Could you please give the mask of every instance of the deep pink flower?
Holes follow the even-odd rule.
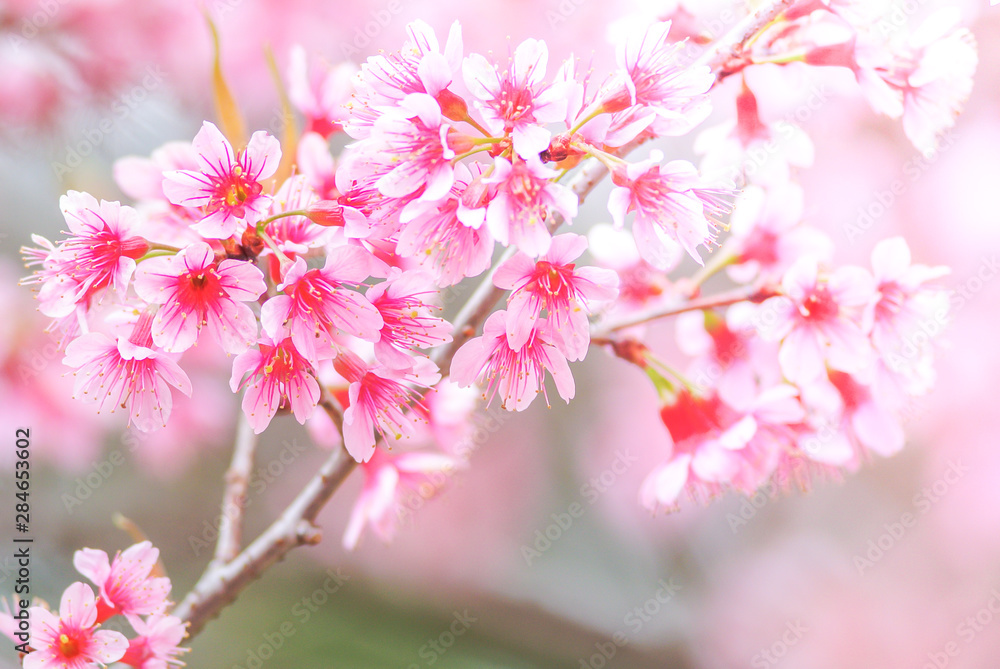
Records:
[[[281,152],[278,140],[263,131],[254,132],[246,148],[237,154],[229,142],[214,124],[205,121],[202,128],[193,140],[193,146],[197,153],[200,171],[181,170],[164,173],[163,190],[168,200],[174,204],[192,208],[202,208],[202,216],[194,228],[203,237],[225,239],[242,232],[244,225],[257,223],[269,208],[271,197],[264,194],[262,182],[273,175],[279,164]]]
[[[413,368],[414,360],[411,354],[413,348],[437,346],[451,341],[451,324],[446,320],[432,315],[432,306],[421,297],[436,294],[433,277],[417,270],[402,272],[397,270],[389,279],[370,288],[366,294],[367,299],[380,313],[383,323],[379,338],[374,347],[375,358],[382,364],[393,369],[408,370]]]
[[[714,240],[715,219],[727,209],[720,197],[723,192],[702,186],[696,168],[686,161],[676,160],[661,166],[662,152],[653,151],[649,160],[618,167],[611,173],[616,186],[609,197],[608,208],[617,227],[623,226],[626,214],[634,210],[637,214],[632,228],[638,250],[649,263],[662,270],[668,267],[674,256],[671,246],[678,243],[699,263],[704,264],[696,248],[702,244],[708,244]]]
[[[377,449],[369,461],[361,464],[364,475],[363,488],[355,503],[342,540],[345,549],[354,550],[367,524],[384,541],[390,541],[394,536],[405,501],[404,494],[419,495],[422,501],[430,498],[438,493],[451,472],[458,467],[458,462],[452,457],[441,453],[417,452],[394,454]]]
[[[463,65],[464,80],[468,88],[479,101],[476,105],[484,117],[487,128],[496,136],[507,134],[512,136],[514,150],[525,159],[534,158],[548,147],[551,135],[543,124],[565,120],[567,113],[567,100],[560,86],[544,83],[549,50],[543,40],[527,39],[516,47],[508,66],[502,69],[486,60],[482,55],[474,53],[467,57]]]
[[[68,345],[63,363],[75,369],[75,396],[83,395],[83,402],[97,402],[101,410],[109,408],[112,413],[119,407],[127,410],[130,423],[143,432],[155,430],[165,425],[172,407],[172,399],[169,386],[173,386],[186,395],[191,396],[191,384],[185,372],[168,356],[151,348],[153,344],[151,333],[152,315],[148,310],[141,315],[129,339],[119,338],[117,343],[102,333],[91,333],[80,336]]]
[[[721,485],[716,481],[702,481],[698,478],[691,479],[692,461],[699,448],[706,442],[719,437],[739,419],[733,410],[725,405],[715,393],[704,396],[694,395],[685,389],[679,392],[661,408],[660,416],[672,439],[673,445],[670,458],[651,472],[642,483],[639,493],[641,504],[653,512],[662,507],[675,508],[681,492],[686,488],[693,494],[712,496],[721,491]]]
[[[482,336],[473,338],[460,348],[454,357],[451,369],[451,379],[463,388],[480,381],[485,382],[484,398],[490,403],[499,391],[503,408],[513,412],[526,409],[540,392],[548,401],[544,380],[546,370],[551,374],[559,394],[567,403],[575,395],[575,382],[565,357],[556,344],[557,338],[546,319],[539,319],[524,345],[514,350],[507,341],[508,313],[502,310],[493,313],[485,322]]]
[[[591,312],[590,302],[613,300],[618,294],[618,277],[615,271],[593,267],[577,267],[572,261],[579,257],[587,247],[587,237],[573,234],[563,234],[553,238],[549,251],[536,262],[523,253],[518,253],[499,266],[493,277],[495,286],[512,291],[507,304],[507,333],[509,346],[516,351],[527,342],[543,310],[547,312],[547,317],[553,333],[557,335],[560,349],[569,360],[582,360],[586,354],[590,340],[588,316]]]
[[[309,360],[315,363],[320,359],[333,357],[332,337],[340,331],[374,342],[380,338],[379,332],[384,324],[380,314],[362,294],[347,287],[359,285],[371,276],[386,276],[387,267],[363,248],[356,246],[340,246],[328,250],[325,266],[321,269],[308,269],[303,258],[297,258],[285,273],[283,283],[277,287],[284,292],[265,302],[261,311],[261,326],[270,338],[276,339],[288,330],[297,349]]]
[[[92,298],[105,288],[110,289],[118,299],[124,299],[131,278],[136,266],[136,259],[141,258],[149,248],[147,241],[139,235],[142,223],[137,211],[116,202],[98,201],[87,193],[70,191],[60,199],[60,206],[72,236],[56,246],[41,236],[33,236],[33,240],[42,248],[23,248],[22,252],[28,260],[28,265],[42,265],[33,276],[22,281],[26,284],[42,283],[37,297],[40,311],[48,316],[59,318],[69,315],[79,304],[88,305]]]
[[[43,607],[31,607],[30,612],[31,627],[29,644],[34,650],[23,659],[24,669],[88,669],[98,664],[109,664],[121,658],[127,650],[128,641],[122,634],[112,631],[94,629],[97,617],[97,608],[94,594],[90,587],[79,581],[69,586],[62,595],[58,617]]]
[[[241,408],[256,434],[263,432],[280,407],[290,408],[297,421],[302,425],[311,416],[320,399],[320,391],[312,364],[296,349],[291,338],[276,339],[264,335],[256,348],[252,348],[234,359],[230,387],[234,393],[246,386]]]
[[[348,452],[359,462],[368,462],[375,450],[375,430],[385,439],[389,433],[396,439],[415,434],[414,422],[419,419],[407,410],[411,404],[419,401],[419,395],[410,385],[429,387],[441,379],[436,366],[427,358],[416,359],[412,368],[405,372],[394,370],[379,366],[370,366],[352,352],[341,349],[334,363],[337,372],[349,382],[348,395],[349,403],[344,413],[344,445]]]
[[[786,378],[795,383],[803,383],[822,376],[826,364],[844,372],[855,372],[867,367],[871,360],[871,347],[859,324],[861,309],[873,299],[874,287],[871,275],[859,267],[842,267],[831,274],[821,274],[815,258],[804,257],[791,266],[782,280],[783,295],[770,298],[760,305],[759,321],[762,336],[771,341],[780,341],[779,362]]]
[[[257,339],[257,318],[244,302],[256,300],[266,289],[263,274],[253,263],[232,259],[223,260],[216,265],[214,252],[208,244],[198,241],[173,256],[152,258],[139,265],[134,288],[140,297],[151,304],[162,304],[153,322],[152,338],[155,344],[169,352],[181,352],[194,345],[203,327],[227,353],[241,354]]]
[[[139,636],[130,640],[128,649],[119,662],[140,669],[167,669],[171,666],[184,666],[177,658],[180,654],[189,650],[178,646],[186,635],[186,624],[173,615],[151,615],[145,620],[138,618],[131,619],[130,622]]]
[[[678,55],[683,43],[671,42],[668,36],[671,25],[669,21],[655,23],[630,35],[619,47],[617,55],[618,66],[627,74],[623,81],[630,104],[646,106],[657,115],[650,129],[657,135],[680,135],[688,132],[706,118],[712,109],[707,94],[715,82],[715,75],[707,65],[684,67],[678,61]]]
[[[379,160],[389,161],[391,169],[377,181],[378,190],[387,197],[398,198],[414,194],[421,189],[419,200],[438,201],[450,191],[454,180],[454,168],[451,160],[457,155],[451,136],[452,126],[444,121],[439,104],[429,95],[415,92],[403,99],[397,107],[388,109],[375,123],[370,141]],[[460,151],[469,147],[460,147]]]
[[[423,266],[435,272],[441,286],[457,285],[463,278],[479,275],[491,266],[494,241],[487,228],[477,225],[471,225],[461,219],[467,218],[470,211],[463,203],[462,199],[476,176],[482,174],[482,165],[477,163],[470,168],[464,164],[456,165],[456,178],[448,197],[436,202],[414,201],[406,206],[400,217],[401,223],[395,252],[403,258],[412,258]]]
[[[456,21],[451,26],[443,52],[432,28],[423,20],[416,20],[406,25],[407,40],[400,51],[372,56],[362,65],[354,101],[346,104],[351,114],[344,129],[355,139],[368,138],[372,124],[380,117],[385,108],[395,106],[410,94],[421,93],[436,97],[446,89],[461,66],[463,46],[460,24]]]
[[[489,203],[486,213],[486,222],[494,238],[505,246],[513,244],[530,257],[537,257],[547,252],[552,241],[548,226],[550,209],[559,212],[568,223],[577,215],[579,198],[568,188],[550,180],[559,173],[541,164],[537,158],[517,160],[512,164],[504,158],[497,157],[493,175],[483,180],[484,184],[496,185],[496,195]]]
[[[101,550],[86,548],[76,551],[73,558],[74,568],[100,588],[100,598],[97,604],[98,613],[97,621],[102,622],[114,615],[126,615],[132,620],[135,616],[162,612],[166,606],[171,584],[169,578],[149,576],[159,560],[159,550],[145,540],[117,554],[110,563],[108,554]]]

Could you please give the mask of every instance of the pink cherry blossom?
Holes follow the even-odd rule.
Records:
[[[786,270],[798,259],[805,256],[816,258],[820,262],[829,262],[833,255],[833,242],[826,234],[802,223],[804,207],[802,187],[792,182],[773,185],[766,189],[756,186],[747,186],[736,200],[730,220],[730,233],[726,250],[734,255],[735,259],[727,268],[728,276],[741,283],[749,283],[755,280],[779,280]]]
[[[377,188],[384,196],[399,198],[420,192],[419,198],[428,201],[438,201],[450,191],[454,180],[454,170],[452,160],[456,155],[456,146],[450,136],[453,127],[444,121],[439,104],[428,94],[414,93],[405,97],[397,107],[388,109],[375,123],[370,144],[378,147],[380,160],[388,162],[389,171],[378,179]],[[470,146],[461,146],[460,151],[467,150]]]
[[[452,363],[451,377],[460,387],[467,387],[478,381],[485,382],[484,398],[490,403],[499,391],[502,406],[509,411],[522,411],[529,406],[538,394],[543,394],[549,404],[544,384],[545,371],[551,374],[558,393],[568,403],[575,395],[575,383],[565,356],[556,344],[558,340],[546,319],[539,319],[524,345],[515,350],[509,345],[507,334],[509,317],[506,311],[501,310],[493,313],[484,324],[482,336],[471,339],[457,351]]]
[[[252,263],[228,258],[216,264],[214,252],[208,244],[200,242],[189,246],[173,256],[148,259],[140,265],[134,286],[140,297],[150,303],[162,305],[153,322],[152,338],[155,344],[167,352],[181,352],[194,345],[203,328],[212,339],[219,342],[227,353],[241,354],[257,339],[257,319],[245,302],[256,300],[266,289],[262,273]]]
[[[823,373],[826,364],[841,371],[855,372],[869,365],[871,351],[870,345],[859,324],[861,309],[873,299],[874,287],[871,275],[859,267],[842,267],[830,274],[820,273],[818,264],[814,258],[804,257],[791,266],[782,280],[783,295],[770,298],[760,305],[761,336],[773,341],[780,341],[779,362],[786,378],[797,383],[815,379]]]
[[[201,170],[179,170],[164,173],[163,190],[168,200],[174,204],[190,208],[200,208],[201,217],[193,227],[198,233],[207,238],[225,239],[242,232],[244,226],[254,224],[263,218],[270,204],[271,197],[263,192],[263,181],[272,176],[277,169],[281,154],[280,145],[277,139],[262,131],[254,132],[246,148],[237,153],[215,125],[207,121],[192,142]]]
[[[407,501],[404,495],[410,497],[419,496],[422,502],[435,496],[459,463],[452,457],[442,453],[424,452],[413,452],[393,454],[377,449],[369,461],[360,464],[365,477],[362,490],[354,504],[342,541],[344,548],[351,551],[355,548],[366,525],[370,527],[383,541],[390,541],[395,534],[399,520],[399,512]]]
[[[623,83],[631,103],[645,106],[657,115],[650,129],[657,135],[678,135],[686,133],[705,119],[712,110],[707,95],[715,80],[715,75],[707,65],[684,67],[677,60],[682,43],[672,43],[669,38],[671,22],[658,22],[632,34],[619,46],[617,56],[618,65],[627,75]]]
[[[290,258],[308,253],[312,249],[320,248],[328,242],[332,236],[329,228],[314,222],[328,218],[324,215],[327,211],[333,216],[333,210],[322,211],[319,198],[309,185],[307,178],[303,175],[294,175],[285,181],[276,192],[267,217],[278,216],[265,225],[264,231],[274,242],[280,251]],[[260,256],[270,256],[274,252],[266,245],[260,252]],[[308,211],[309,215],[280,215],[290,211]],[[341,216],[341,226],[345,221],[345,217]],[[311,133],[308,137],[319,137]]]
[[[30,266],[42,265],[33,276],[22,281],[26,284],[42,283],[37,297],[41,313],[56,318],[67,316],[79,305],[87,306],[103,289],[109,289],[119,300],[124,298],[138,259],[146,253],[150,245],[140,234],[142,223],[137,211],[116,202],[98,201],[89,194],[71,191],[60,199],[60,206],[72,236],[56,245],[37,235],[32,238],[42,248],[22,248]]]
[[[258,348],[252,348],[234,359],[230,387],[234,393],[245,387],[242,409],[255,433],[262,433],[281,407],[289,408],[299,423],[303,424],[313,413],[320,399],[320,391],[312,364],[297,350],[291,338],[274,338],[266,335],[258,342]]]
[[[578,267],[573,263],[587,247],[587,237],[573,234],[563,234],[553,238],[549,251],[536,262],[521,251],[499,266],[493,277],[495,286],[512,291],[507,306],[508,343],[512,349],[520,349],[528,340],[543,310],[547,312],[547,317],[553,333],[558,336],[560,349],[568,360],[582,360],[586,354],[590,341],[588,316],[591,312],[591,303],[614,299],[618,293],[618,276],[611,270],[594,267]]]
[[[355,139],[369,138],[372,124],[381,116],[381,109],[397,105],[409,94],[421,93],[436,98],[446,89],[461,66],[463,46],[461,28],[457,21],[451,25],[443,52],[432,28],[423,20],[416,20],[406,25],[407,40],[400,51],[372,56],[362,65],[354,101],[347,104],[351,114],[344,129]]]
[[[464,278],[479,275],[491,266],[494,241],[487,228],[467,223],[470,211],[463,203],[463,197],[476,177],[482,174],[482,164],[475,163],[471,168],[463,164],[456,166],[455,182],[448,196],[436,202],[414,201],[407,205],[400,217],[402,223],[398,235],[396,253],[405,258],[413,258],[425,268],[436,272],[440,286],[449,286],[458,283]]]
[[[535,158],[548,147],[551,133],[544,127],[545,123],[564,121],[567,114],[567,101],[560,86],[544,83],[549,52],[544,41],[529,38],[516,47],[507,67],[502,69],[486,60],[482,55],[474,53],[467,57],[463,65],[464,82],[477,100],[476,106],[483,115],[487,128],[495,135],[511,134],[514,149],[523,159]]]
[[[344,413],[344,445],[348,452],[359,462],[367,462],[375,451],[375,431],[385,439],[389,433],[396,439],[415,434],[414,421],[418,419],[411,413],[406,413],[409,405],[419,401],[419,395],[412,386],[417,385],[427,387],[434,385],[440,378],[436,365],[426,358],[418,359],[410,369],[404,372],[379,366],[369,366],[361,358],[347,350],[341,350],[334,362],[335,368],[350,384],[348,390],[349,403]]]
[[[609,199],[608,208],[617,226],[623,226],[626,214],[634,210],[637,214],[632,228],[640,254],[653,266],[662,269],[668,267],[674,255],[671,246],[679,243],[699,264],[703,262],[697,250],[698,245],[711,243],[714,239],[714,219],[725,211],[725,206],[720,198],[721,192],[702,186],[696,169],[687,161],[675,160],[661,166],[662,152],[653,151],[649,160],[617,167],[612,174],[616,186]]]
[[[119,338],[117,343],[103,334],[94,332],[80,336],[67,346],[63,364],[75,369],[73,375],[75,379],[74,394],[82,397],[84,402],[98,403],[100,410],[108,408],[113,413],[118,406],[127,410],[130,423],[143,432],[155,430],[165,425],[171,411],[172,399],[169,386],[173,386],[186,395],[191,396],[191,385],[187,375],[174,361],[161,352],[154,350],[151,332],[153,315],[148,311],[143,313],[129,338]]]
[[[483,180],[485,184],[495,185],[497,190],[486,211],[486,222],[493,237],[504,246],[512,244],[530,257],[537,257],[547,252],[551,241],[551,234],[548,227],[551,209],[558,213],[569,223],[577,214],[578,198],[571,190],[550,180],[558,173],[542,164],[537,158],[515,160],[514,164],[501,157],[497,157],[493,175]]]
[[[34,650],[23,659],[23,666],[27,669],[87,669],[97,664],[108,664],[119,660],[127,650],[128,641],[121,633],[107,630],[95,630],[97,608],[93,591],[85,583],[77,582],[69,586],[62,595],[58,617],[41,606],[30,607],[31,630],[30,645]]]
[[[150,576],[159,558],[159,550],[144,540],[117,554],[110,563],[108,554],[101,550],[86,548],[76,551],[73,562],[78,571],[100,588],[100,598],[97,604],[97,621],[101,622],[114,615],[120,614],[131,617],[161,612],[166,607],[171,585],[169,578]]]
[[[134,617],[130,622],[139,636],[130,640],[128,650],[119,661],[137,669],[167,669],[172,666],[183,666],[184,663],[177,659],[179,655],[188,650],[179,646],[185,637],[187,624],[175,616],[155,614],[144,620]]]
[[[261,313],[262,328],[269,337],[276,339],[288,330],[297,349],[309,360],[315,363],[320,359],[333,357],[332,337],[340,331],[371,341],[377,341],[384,323],[377,309],[360,293],[348,288],[360,284],[372,276],[385,276],[385,265],[360,246],[342,246],[329,249],[323,269],[308,269],[304,260],[299,258],[287,269],[283,282],[277,288],[283,292],[264,303]]]
[[[370,288],[366,294],[367,299],[380,313],[383,323],[379,338],[374,347],[375,358],[382,364],[390,368],[400,370],[411,370],[414,364],[411,354],[414,348],[437,346],[451,341],[451,323],[432,314],[432,306],[424,297],[436,294],[433,278],[428,274],[415,270],[404,272],[397,270],[389,279]]]
[[[738,415],[714,394],[703,396],[691,394],[688,390],[682,390],[661,408],[660,416],[671,437],[673,445],[670,457],[647,475],[640,488],[639,494],[642,505],[653,512],[660,508],[675,508],[681,493],[686,487],[692,495],[714,496],[721,491],[721,486],[715,479],[700,480],[695,472],[692,479],[692,466],[694,458],[700,448],[709,441],[721,438],[726,429],[738,423]]]

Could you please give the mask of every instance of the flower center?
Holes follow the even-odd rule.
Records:
[[[77,640],[64,633],[59,635],[59,650],[64,659],[68,659],[78,656],[80,651]]]
[[[825,285],[820,285],[815,288],[806,300],[802,304],[801,309],[803,316],[808,319],[820,321],[825,320],[831,320],[837,317],[839,313],[839,306],[833,298],[828,289]]]

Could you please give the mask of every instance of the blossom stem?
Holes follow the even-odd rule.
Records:
[[[591,333],[592,339],[602,340],[608,338],[617,331],[656,320],[696,310],[708,309],[726,306],[746,301],[758,302],[775,294],[772,290],[752,287],[742,287],[717,295],[686,301],[680,304],[674,303],[657,306],[650,309],[626,316],[618,320],[595,324]]]
[[[488,138],[492,137],[491,133],[485,129],[485,128],[469,115],[466,115],[464,121],[470,125],[475,129]]]
[[[271,237],[265,232],[259,229],[258,233],[260,237],[275,254],[279,259],[280,263],[283,265],[290,264],[292,261],[280,249]]]
[[[256,224],[257,232],[260,234],[264,233],[265,227],[269,223],[282,218],[294,216],[308,216],[309,212],[305,210],[292,210],[278,213],[260,221]]]
[[[490,144],[483,146],[479,146],[464,153],[457,155],[451,159],[452,163],[455,164],[468,157],[474,154],[492,150],[494,142],[490,141]],[[482,143],[481,141],[476,143]]]
[[[230,466],[225,476],[226,483],[223,500],[219,529],[219,535],[215,551],[213,564],[224,564],[234,559],[239,553],[242,541],[242,530],[246,496],[254,461],[254,455],[257,439],[249,423],[241,411],[239,415],[235,445]]]

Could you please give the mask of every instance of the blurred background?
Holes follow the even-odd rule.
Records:
[[[908,416],[908,447],[897,457],[872,462],[858,473],[793,496],[724,499],[653,518],[637,504],[638,484],[670,448],[653,390],[641,374],[596,351],[574,369],[579,391],[571,406],[535,404],[523,414],[481,413],[470,469],[455,476],[440,497],[414,509],[390,545],[367,533],[353,553],[340,548],[340,536],[362,480],[356,471],[320,518],[325,540],[277,565],[193,641],[189,667],[495,667],[728,669],[738,667],[993,668],[1000,653],[1000,418],[995,394],[1000,358],[995,329],[1000,323],[1000,223],[993,198],[1000,175],[1000,10],[983,1],[898,2],[904,16],[916,21],[938,6],[958,5],[980,44],[978,81],[965,113],[934,157],[923,157],[908,143],[898,123],[874,116],[844,72],[762,71],[782,79],[789,96],[761,109],[766,118],[780,118],[820,85],[830,100],[801,122],[817,146],[814,167],[802,172],[808,220],[834,236],[838,261],[865,264],[876,241],[900,233],[908,239],[916,262],[951,265],[947,284],[960,295],[938,359],[938,386]],[[611,38],[624,22],[664,15],[677,4],[572,0],[366,0],[362,2],[247,0],[2,0],[0,7],[0,410],[3,426],[33,429],[33,593],[53,602],[74,577],[72,552],[85,545],[113,552],[132,543],[110,520],[117,511],[133,519],[159,548],[180,600],[209,561],[238,405],[227,387],[228,370],[209,359],[192,375],[196,401],[177,403],[169,429],[144,437],[76,402],[28,289],[16,285],[24,271],[17,251],[36,232],[54,239],[64,227],[57,200],[68,188],[122,200],[111,177],[114,160],[129,154],[146,155],[168,140],[190,140],[211,111],[211,46],[203,10],[220,26],[224,67],[252,128],[279,132],[282,115],[262,50],[268,44],[284,69],[293,43],[334,63],[400,47],[407,21],[423,18],[443,37],[452,21],[461,20],[467,50],[504,52],[528,36],[547,40],[551,70],[571,52],[600,72],[614,62]],[[263,435],[249,509],[248,537],[264,528],[326,456],[306,431],[286,417]],[[581,209],[580,227],[608,219],[598,194]],[[670,360],[674,327],[665,322],[654,329],[655,346]],[[732,90],[724,89],[708,126],[732,115]],[[12,558],[0,556],[0,594],[13,590]],[[690,136],[663,147],[670,155],[692,158]],[[726,3],[698,3],[700,17],[711,17]],[[0,666],[15,666],[15,653],[4,643]],[[10,471],[14,453],[3,450],[0,466]],[[1,476],[0,491],[7,496],[13,478]]]

